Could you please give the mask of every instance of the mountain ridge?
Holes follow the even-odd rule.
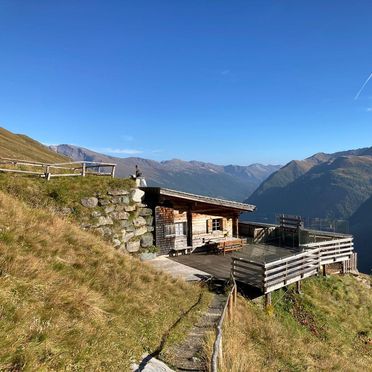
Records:
[[[50,148],[59,153],[77,160],[96,161],[109,161],[117,163],[117,169],[116,174],[120,177],[127,177],[134,173],[135,165],[138,165],[149,185],[154,186],[160,186],[211,196],[240,201],[245,199],[256,189],[259,184],[273,172],[281,167],[278,165],[264,165],[256,163],[248,166],[232,165],[218,165],[211,163],[194,160],[190,161],[186,161],[179,159],[171,159],[158,162],[158,161],[137,157],[133,157],[121,158],[103,154],[81,147],[73,145],[61,144]]]

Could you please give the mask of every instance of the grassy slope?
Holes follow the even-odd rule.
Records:
[[[347,371],[368,370],[372,364],[372,346],[368,343],[368,337],[372,337],[372,295],[370,289],[351,276],[334,276],[325,278],[312,278],[303,282],[303,295],[297,295],[292,292],[276,291],[273,297],[273,308],[268,312],[262,311],[262,306],[240,297],[238,303],[234,321],[227,323],[224,332],[224,349],[225,365],[222,371],[253,371],[262,370],[269,371],[340,370]]]
[[[0,370],[50,370],[55,369],[78,370],[127,370],[131,360],[139,358],[144,352],[151,352],[157,348],[163,335],[186,309],[190,307],[197,301],[202,290],[199,286],[186,284],[159,273],[131,257],[119,254],[103,241],[60,218],[44,211],[32,208],[0,191]],[[190,319],[181,323],[174,331],[171,339],[178,340],[184,333]],[[191,316],[197,316],[195,311]]]
[[[52,151],[47,147],[36,141],[24,135],[18,135],[8,131],[5,129],[0,127],[0,157],[14,158],[22,160],[32,160],[42,162],[49,162],[53,163],[69,161],[67,157],[63,156]]]
[[[115,188],[128,190],[135,185],[132,180],[126,179],[114,179],[107,177],[97,177],[93,176],[85,177],[75,177],[57,178],[46,181],[42,179],[20,175],[4,174],[0,174],[0,190],[8,193],[23,201],[32,207],[41,208],[46,208],[53,211],[59,211],[67,207],[72,209],[72,216],[75,221],[83,222],[93,210],[81,207],[81,199],[84,197],[94,196],[100,193],[105,196],[110,188]]]

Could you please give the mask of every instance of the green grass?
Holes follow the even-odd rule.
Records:
[[[122,255],[97,237],[81,230],[73,224],[45,211],[27,206],[13,197],[0,191],[0,370],[14,371],[19,370],[127,370],[132,361],[138,361],[143,353],[156,350],[163,336],[186,310],[195,304],[201,294],[208,296],[207,291],[198,285],[191,285],[157,272],[129,255]],[[172,331],[168,343],[178,342],[183,338],[192,318],[197,315],[207,301],[203,300],[201,305]]]
[[[356,371],[369,370],[372,363],[372,347],[370,342],[372,335],[372,294],[368,285],[361,283],[355,277],[347,276],[316,277],[303,281],[303,295],[297,295],[291,286],[288,291],[280,290],[273,293],[273,306],[265,311],[262,304],[244,299],[240,296],[234,319],[225,325],[224,334],[224,362],[223,371],[255,371],[259,370],[272,371],[316,371],[320,370],[333,371]],[[208,355],[213,337],[211,337],[206,348]]]
[[[0,190],[4,191],[18,199],[23,201],[33,208],[46,208],[55,212],[59,212],[66,208],[70,208],[72,212],[71,216],[79,222],[85,217],[93,211],[81,206],[81,198],[86,197],[101,195],[107,195],[107,190],[116,188],[128,190],[135,185],[131,179],[113,179],[109,177],[99,177],[95,176],[79,177],[64,177],[48,180],[22,175],[0,174]]]

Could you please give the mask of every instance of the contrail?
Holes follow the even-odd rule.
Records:
[[[354,98],[354,100],[357,100],[359,97],[361,93],[369,81],[372,77],[372,72],[368,77],[364,83],[361,87],[359,91],[357,93]]]

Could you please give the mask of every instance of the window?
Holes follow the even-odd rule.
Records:
[[[186,223],[186,222],[179,222],[181,223],[169,224],[164,225],[164,233],[165,237],[183,236],[186,235],[187,228]]]
[[[222,230],[222,219],[213,219],[212,222],[212,231],[217,231]]]
[[[178,236],[182,236],[186,235],[186,223],[184,222],[180,222],[182,223],[175,223],[175,235]]]

